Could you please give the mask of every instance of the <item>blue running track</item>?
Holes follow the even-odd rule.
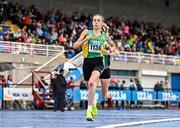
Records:
[[[84,110],[78,110],[62,112],[58,111],[55,112],[51,111],[47,111],[41,110],[43,111],[0,111],[0,128],[95,128],[103,126],[106,126],[114,124],[120,124],[136,122],[140,121],[157,120],[173,118],[180,118],[180,111],[178,110],[123,110],[125,111],[117,110],[100,110],[98,115],[93,122],[87,122],[85,118],[85,115],[86,111]],[[131,128],[179,128],[180,126],[180,122],[179,120],[177,121],[165,122],[136,125],[137,126],[128,126]],[[117,127],[111,127],[114,128],[119,128]]]

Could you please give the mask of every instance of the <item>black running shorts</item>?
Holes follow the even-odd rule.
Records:
[[[97,57],[95,58],[84,58],[83,67],[83,72],[84,78],[87,82],[89,80],[93,71],[95,70],[100,72],[100,74],[103,72],[104,68],[103,61],[103,57]]]
[[[105,68],[100,76],[100,79],[109,79],[111,76],[111,71],[109,67],[107,68]]]

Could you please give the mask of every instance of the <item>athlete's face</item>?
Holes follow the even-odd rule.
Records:
[[[101,29],[101,28],[103,24],[103,20],[101,16],[96,15],[96,16],[93,17],[93,21],[92,24],[94,29]]]

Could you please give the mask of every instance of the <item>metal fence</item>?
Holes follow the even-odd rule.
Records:
[[[148,54],[144,53],[140,53],[126,52],[120,52],[119,56],[112,56],[112,61],[128,62],[140,63],[153,64],[169,65],[180,65],[180,57],[178,56],[162,55]]]
[[[16,42],[4,41],[0,41],[0,52],[3,53],[21,54],[34,55],[51,56],[53,56],[59,52],[64,50],[64,47],[62,46],[48,45],[36,44],[26,43]]]

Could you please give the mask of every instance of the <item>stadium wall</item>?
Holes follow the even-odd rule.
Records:
[[[160,22],[166,25],[170,25],[175,24],[175,25],[180,27],[180,19],[179,15],[180,9],[180,1],[178,0],[88,0],[90,1],[82,0],[60,0],[62,1],[56,0],[28,0],[30,1],[24,0],[7,0],[8,2],[10,1],[17,2],[27,7],[33,4],[39,9],[42,11],[46,11],[52,9],[59,9],[63,12],[67,14],[69,14],[75,11],[88,14],[90,13],[93,14],[97,13],[101,13],[106,16],[117,16],[121,18],[119,19],[126,19],[143,21],[148,22],[154,22],[158,23]]]
[[[167,87],[170,88],[171,88],[172,85],[170,84],[172,83],[171,78],[172,74],[179,74],[180,72],[180,66],[170,65],[151,64],[141,63],[140,64],[138,63],[126,62],[128,63],[123,62],[113,61],[111,64],[111,69],[114,70],[119,70],[120,72],[124,71],[137,72],[136,75],[132,76],[123,76],[115,75],[112,77],[116,77],[120,79],[121,80],[126,80],[128,84],[130,78],[139,78],[143,87],[146,88],[153,88],[156,82],[161,80],[164,81],[167,77],[169,82],[169,83]]]

